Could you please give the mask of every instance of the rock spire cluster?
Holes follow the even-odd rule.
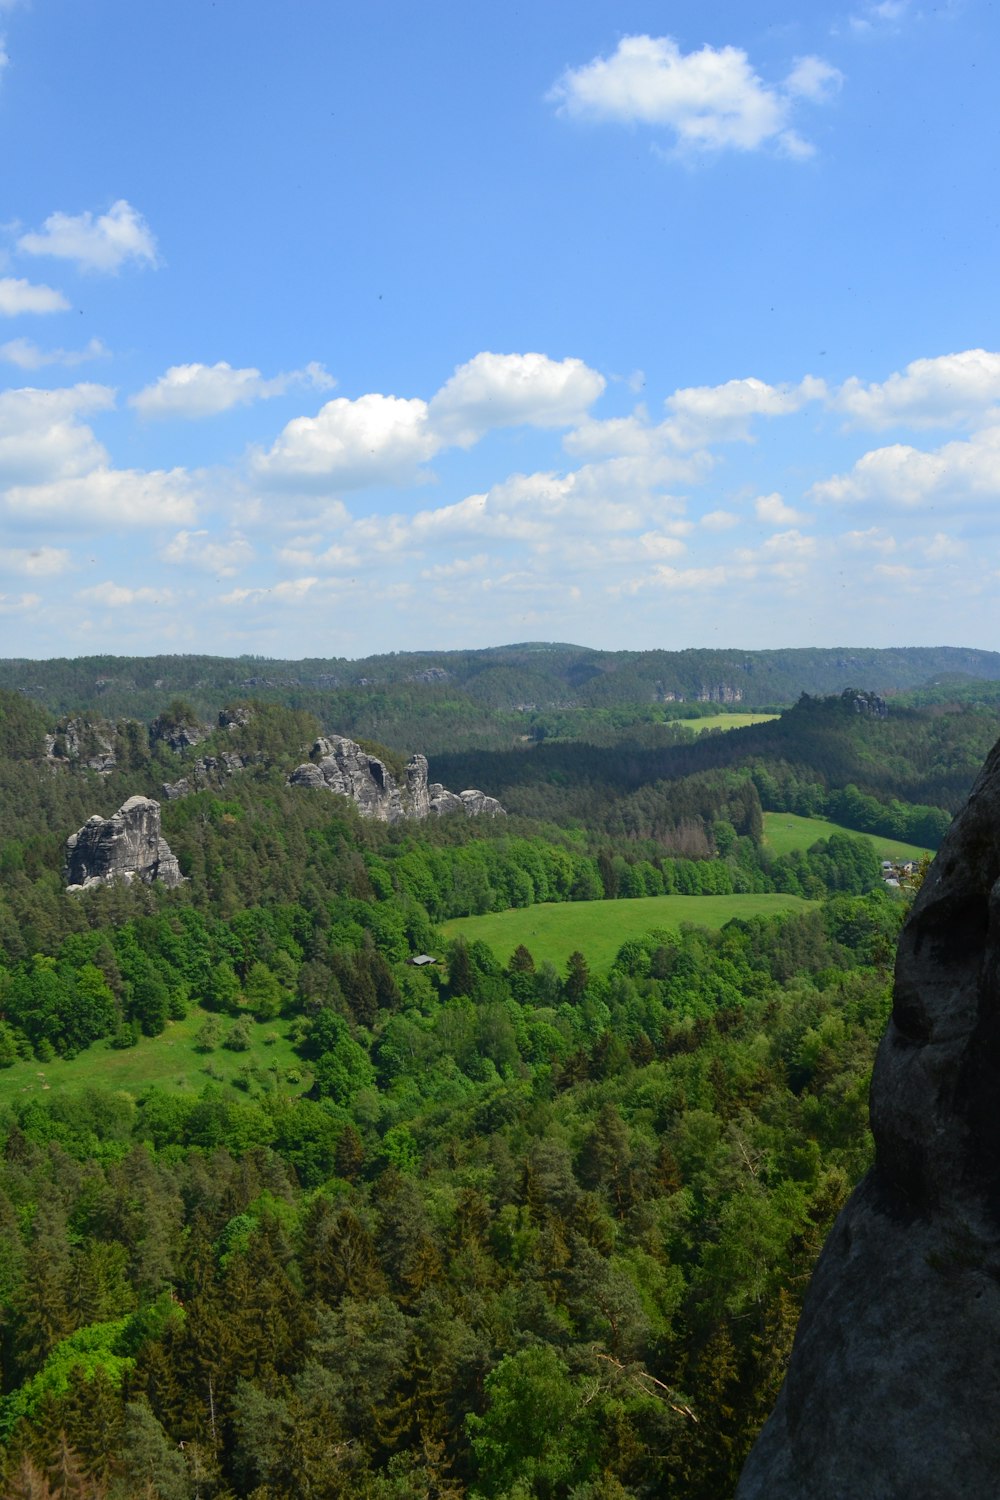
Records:
[[[458,812],[466,816],[505,816],[505,811],[497,800],[473,788],[456,794],[428,781],[428,761],[423,755],[413,755],[406,765],[403,782],[399,783],[382,760],[368,753],[348,737],[333,735],[317,740],[313,747],[311,760],[297,767],[288,778],[291,785],[321,788],[350,798],[363,816],[390,823],[408,818],[419,820]]]

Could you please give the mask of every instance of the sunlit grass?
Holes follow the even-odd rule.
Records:
[[[671,895],[609,901],[546,903],[495,913],[456,919],[443,924],[442,930],[447,937],[486,942],[504,964],[518,945],[523,943],[538,964],[548,960],[562,970],[571,951],[582,951],[593,973],[606,973],[622,943],[657,929],[677,931],[684,922],[716,930],[732,919],[806,908],[810,903],[789,894],[741,894],[695,896]]]

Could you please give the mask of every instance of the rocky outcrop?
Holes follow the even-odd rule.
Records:
[[[162,783],[161,794],[165,800],[172,801],[204,789],[217,786],[231,776],[244,770],[260,757],[248,758],[236,752],[224,752],[217,756],[203,756],[193,763],[185,776],[172,783]]]
[[[383,761],[367,753],[355,742],[345,737],[335,735],[317,740],[312,750],[313,760],[296,768],[289,777],[289,784],[323,788],[351,799],[362,815],[393,824],[408,815],[409,809],[404,807],[402,792]]]
[[[65,848],[65,877],[69,891],[78,890],[119,879],[128,882],[138,879],[146,883],[158,882],[168,886],[177,886],[183,880],[177,860],[161,833],[159,802],[142,796],[135,796],[128,799],[111,818],[105,819],[96,814],[67,840]]]
[[[1000,1480],[1000,1095],[1000,745],[996,746],[925,879],[899,943],[891,1019],[877,1055],[870,1100],[876,1164],[842,1210],[820,1258],[804,1306],[785,1385],[743,1473],[738,1500],[904,1500],[994,1500]]]
[[[708,702],[724,704],[740,703],[744,697],[743,690],[726,683],[713,684],[701,686],[695,695],[695,700],[699,702]]]
[[[870,717],[884,719],[888,718],[888,706],[885,698],[874,692],[848,689],[842,695],[843,701],[852,708],[854,713]]]
[[[115,726],[105,721],[76,717],[62,721],[54,734],[45,735],[45,757],[55,765],[69,763],[105,774],[116,768],[115,735]]]
[[[428,785],[428,764],[424,755],[414,755],[405,767],[404,785],[400,785],[382,760],[366,752],[355,742],[343,736],[330,736],[318,740],[312,750],[312,760],[297,767],[288,778],[291,785],[325,789],[350,798],[363,816],[390,823],[406,819],[424,819],[456,812],[469,816],[506,816],[498,800],[471,789],[458,795],[447,791],[438,783]]]
[[[165,743],[174,751],[178,753],[196,746],[204,740],[210,732],[210,727],[185,720],[179,721],[161,714],[149,727],[149,737],[152,744],[159,742]]]

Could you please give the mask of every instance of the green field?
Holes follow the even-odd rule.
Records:
[[[873,845],[880,859],[919,860],[926,854],[934,852],[922,847],[874,834],[861,833],[821,818],[808,818],[788,813],[766,812],[764,817],[765,840],[778,855],[807,849],[819,840],[828,838],[833,834],[843,834],[866,839]]]
[[[743,713],[723,713],[694,719],[678,721],[697,733],[715,729],[731,730],[772,721],[781,716],[776,714],[747,712]]]
[[[546,903],[495,913],[451,920],[441,927],[447,937],[486,942],[504,964],[520,943],[527,947],[538,965],[547,960],[562,970],[571,951],[582,951],[593,973],[606,973],[622,943],[657,929],[677,931],[683,922],[716,930],[732,919],[806,908],[810,903],[789,894],[743,894],[707,896],[672,895],[625,900]]]
[[[72,1059],[55,1059],[47,1064],[33,1059],[0,1071],[0,1101],[35,1094],[41,1096],[94,1085],[135,1095],[152,1085],[169,1092],[199,1093],[211,1081],[230,1097],[248,1097],[232,1081],[245,1066],[266,1071],[267,1079],[255,1079],[255,1085],[276,1088],[287,1094],[298,1094],[311,1085],[311,1077],[286,1037],[289,1022],[281,1020],[251,1025],[253,1043],[248,1051],[234,1052],[219,1046],[209,1053],[197,1050],[193,1039],[210,1014],[197,1006],[182,1020],[168,1022],[165,1032],[156,1037],[144,1037],[132,1048],[117,1050],[101,1040]],[[233,1022],[228,1017],[221,1017],[223,1034]],[[301,1075],[297,1083],[288,1076],[296,1071]]]

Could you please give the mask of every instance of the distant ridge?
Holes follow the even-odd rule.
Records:
[[[294,698],[303,704],[311,695],[402,688],[416,694],[454,693],[493,709],[592,707],[684,700],[761,706],[794,702],[801,693],[830,694],[852,687],[889,695],[928,685],[943,677],[1000,681],[1000,652],[960,647],[721,649],[604,651],[562,643],[531,642],[474,650],[399,652],[352,660],[336,656],[298,660],[197,655],[97,656],[44,660],[0,659],[0,687],[18,690],[57,713],[96,708],[104,715],[156,713],[168,697],[181,695],[202,712],[238,697]]]

